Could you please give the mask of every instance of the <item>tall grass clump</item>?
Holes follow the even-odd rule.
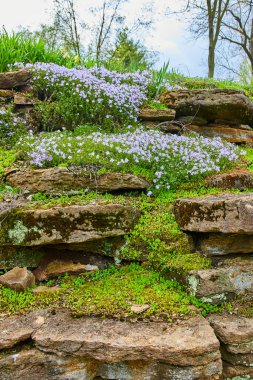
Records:
[[[8,34],[4,28],[0,33],[0,72],[4,72],[9,70],[10,66],[18,62],[28,63],[43,62],[51,62],[59,64],[65,64],[66,60],[63,55],[61,50],[52,51],[47,48],[46,44],[43,39],[37,38],[28,34],[29,33],[19,32],[15,33],[15,32]]]

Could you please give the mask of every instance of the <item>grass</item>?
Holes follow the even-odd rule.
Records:
[[[31,289],[18,293],[7,288],[0,287],[0,304],[2,305],[1,312],[11,314],[19,312],[27,312],[34,309],[52,307],[55,309],[64,307],[72,311],[73,317],[79,317],[85,315],[91,315],[104,317],[125,318],[134,317],[148,318],[155,317],[164,319],[167,321],[178,318],[184,318],[194,314],[190,306],[195,305],[203,315],[204,314],[218,310],[218,308],[206,304],[186,294],[178,283],[166,279],[159,273],[152,270],[148,270],[136,264],[132,264],[119,268],[113,267],[102,271],[98,271],[93,274],[85,274],[73,279],[66,275],[59,282],[61,289],[60,291],[52,294],[33,294]],[[142,305],[146,304],[150,307],[140,316],[130,309],[133,304]]]
[[[0,33],[0,72],[4,72],[9,70],[10,66],[18,62],[26,63],[45,62],[49,63],[50,62],[69,67],[72,67],[80,63],[72,53],[66,57],[64,55],[64,51],[59,49],[50,50],[47,46],[45,42],[42,38],[38,38],[28,33],[23,32],[19,32],[7,33],[4,27]]]
[[[229,89],[233,90],[242,91],[253,101],[253,86],[248,84],[244,84],[225,80],[218,80],[205,78],[195,77],[193,78],[184,76],[177,72],[172,70],[167,72],[163,81],[166,82],[173,88],[174,86],[176,87],[183,88],[191,90],[200,89],[213,89],[217,88],[224,89]]]

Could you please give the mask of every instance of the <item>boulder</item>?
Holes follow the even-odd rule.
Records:
[[[35,278],[33,274],[26,268],[22,268],[16,267],[14,268],[3,275],[0,276],[0,284],[13,290],[17,291],[17,292],[25,290],[35,285]]]
[[[71,245],[78,245],[82,247],[82,243],[90,243],[97,240],[100,245],[101,239],[123,236],[130,232],[139,218],[140,214],[138,210],[130,206],[126,206],[118,204],[95,204],[91,205],[82,205],[60,206],[44,209],[31,209],[24,207],[4,210],[1,214],[2,223],[1,227],[0,242],[0,246],[12,246],[34,247],[50,245],[60,245],[64,244],[71,248]]]
[[[248,375],[252,374],[253,356],[253,319],[235,316],[232,315],[228,316],[224,315],[220,316],[213,316],[207,317],[216,335],[221,343],[221,350],[222,358],[226,364],[225,371],[231,373],[235,372],[236,376]]]
[[[14,379],[19,379],[27,374],[28,369],[35,371],[38,367],[37,379],[50,380],[53,372],[59,374],[61,379],[78,379],[91,380],[100,377],[108,379],[137,380],[147,378],[151,380],[160,379],[173,379],[218,380],[222,371],[219,347],[219,343],[207,321],[201,316],[191,318],[185,321],[180,321],[172,326],[168,323],[146,322],[133,323],[107,319],[93,318],[71,318],[68,312],[56,312],[54,316],[48,311],[38,311],[25,316],[7,318],[0,322],[0,331],[4,332],[0,337],[0,347],[8,349],[0,354],[0,372],[4,376],[10,375]],[[14,361],[12,349],[18,341],[20,343],[30,338],[30,345],[19,345],[15,352],[16,356]],[[3,376],[4,380],[9,378]]]
[[[222,267],[203,270],[190,271],[187,281],[192,295],[202,299],[202,301],[214,304],[218,304],[231,298],[246,293],[253,293],[253,262],[252,258],[246,259],[236,259],[224,261],[223,260]]]
[[[27,190],[32,193],[40,192],[45,193],[59,193],[63,191],[79,190],[84,189],[94,190],[100,192],[104,192],[123,191],[127,190],[131,191],[136,190],[144,190],[150,187],[150,183],[143,178],[135,176],[131,174],[115,173],[109,173],[98,176],[94,173],[90,173],[80,168],[74,168],[72,170],[62,167],[54,167],[56,168],[42,169],[32,169],[23,171],[14,169],[6,173],[6,182],[13,187],[17,187],[22,190]]]
[[[198,90],[172,90],[161,94],[159,100],[169,108],[176,110],[176,118],[183,116],[193,116],[202,117],[209,121],[213,121],[217,119],[221,119],[231,121],[235,123],[253,125],[253,104],[251,100],[245,96],[243,92],[227,89],[202,89]]]
[[[208,178],[206,181],[207,186],[211,187],[215,187],[223,189],[233,189],[233,188],[245,190],[243,189],[253,189],[253,173],[243,168],[239,168],[232,171],[233,172],[218,174],[214,175]]]
[[[247,194],[226,194],[214,196],[206,196],[193,198],[179,199],[174,203],[174,213],[177,221],[181,229],[185,231],[196,232],[220,233],[229,234],[253,234],[253,193],[249,193]]]
[[[21,70],[10,72],[4,72],[0,73],[0,89],[11,89],[15,87],[19,87],[27,84],[29,81],[31,77],[29,71],[22,69]]]
[[[141,108],[139,115],[139,119],[145,121],[170,121],[175,119],[175,115],[176,113],[174,109],[157,109],[143,108],[142,110]]]
[[[213,138],[214,137],[219,137],[229,142],[234,143],[252,143],[253,141],[253,130],[249,130],[232,128],[228,126],[218,125],[210,125],[204,126],[190,125],[188,126],[187,127],[187,131],[191,131],[196,132],[204,136],[205,137]]]

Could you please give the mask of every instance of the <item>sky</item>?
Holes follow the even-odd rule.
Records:
[[[159,52],[159,59],[156,65],[157,68],[161,67],[163,63],[169,61],[169,67],[183,74],[191,76],[207,76],[207,41],[201,40],[193,41],[187,29],[187,25],[183,16],[179,21],[176,16],[168,16],[164,15],[166,7],[173,4],[174,0],[155,0],[155,8],[156,18],[153,29],[145,35],[145,45],[152,49]],[[50,23],[52,6],[53,0],[0,0],[1,9],[0,18],[0,26],[4,26],[8,32],[17,31],[19,26],[28,28],[32,31],[36,30],[41,23]],[[145,0],[129,0],[126,6],[125,10],[130,18],[139,12]],[[87,9],[92,5],[96,4],[96,0],[76,0],[77,9],[81,18],[87,17]]]

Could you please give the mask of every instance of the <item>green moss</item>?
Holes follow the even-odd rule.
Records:
[[[16,159],[16,155],[17,155],[16,151],[12,150],[7,150],[0,147],[0,177],[3,176],[5,169],[12,166]]]
[[[60,280],[61,291],[51,294],[33,294],[31,290],[18,293],[0,286],[0,296],[1,312],[11,314],[19,312],[26,312],[33,309],[49,307],[57,308],[65,307],[71,310],[74,316],[89,315],[95,315],[119,318],[134,317],[139,317],[130,309],[133,304],[144,305],[149,304],[149,309],[140,315],[141,317],[149,318],[154,316],[169,319],[180,316],[187,316],[192,314],[190,305],[195,304],[199,307],[203,313],[219,309],[203,304],[193,297],[188,296],[183,290],[181,286],[176,282],[165,279],[161,274],[152,270],[148,270],[141,266],[136,264],[131,264],[120,268],[112,267],[106,270],[96,272],[92,274],[85,274],[74,279],[70,279],[67,275]]]
[[[157,100],[152,99],[146,102],[148,103],[145,103],[145,106],[149,107],[148,108],[160,110],[168,110],[168,107],[162,103]]]

